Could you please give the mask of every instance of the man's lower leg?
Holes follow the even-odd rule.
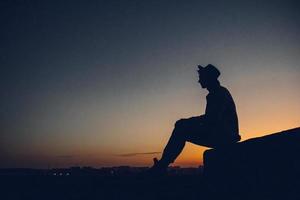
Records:
[[[161,158],[158,162],[158,164],[162,167],[167,168],[171,162],[172,163],[173,163],[182,151],[185,145],[185,141],[184,139],[178,131],[174,130],[164,150]]]

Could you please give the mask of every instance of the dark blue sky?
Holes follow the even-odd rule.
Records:
[[[176,119],[199,114],[204,111],[206,91],[201,91],[197,83],[196,65],[212,63],[219,67],[222,73],[221,80],[232,92],[236,100],[244,139],[295,126],[300,123],[299,109],[300,57],[300,17],[298,1],[124,1],[0,1],[0,35],[1,95],[0,106],[1,150],[0,155],[4,161],[2,166],[38,166],[44,167],[50,163],[59,166],[77,164],[87,164],[95,166],[121,164],[145,164],[147,161],[123,160],[112,155],[123,153],[160,151],[167,139]],[[70,154],[74,160],[62,161],[56,158]],[[185,160],[193,160],[188,152]]]

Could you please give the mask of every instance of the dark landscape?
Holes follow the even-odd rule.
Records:
[[[187,198],[192,199],[198,199],[199,195],[203,197],[205,190],[203,184],[203,179],[201,175],[201,169],[195,168],[191,169],[169,168],[169,176],[157,178],[144,177],[139,174],[146,169],[142,168],[116,167],[118,168],[108,168],[102,169],[82,168],[43,170],[23,169],[2,169],[1,174],[2,190],[1,199],[183,199]]]
[[[0,171],[2,186],[2,199],[271,199],[300,199],[300,194],[299,190],[300,182],[300,160],[298,154],[300,147],[299,143],[300,139],[300,128],[297,128],[285,131],[258,138],[250,139],[224,149],[213,149],[205,151],[204,160],[204,167],[194,168],[169,167],[167,175],[158,177],[145,175],[146,167],[134,167],[124,166],[104,168],[97,169],[89,167],[75,167],[64,169],[1,169]]]

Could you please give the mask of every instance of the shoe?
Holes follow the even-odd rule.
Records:
[[[154,163],[152,167],[148,170],[148,174],[152,176],[163,176],[167,175],[167,166],[163,165],[157,158],[154,158],[153,161]]]

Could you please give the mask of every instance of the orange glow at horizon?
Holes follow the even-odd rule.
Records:
[[[44,168],[53,167],[86,166],[98,167],[127,165],[134,166],[151,166],[153,157],[160,157],[163,150],[172,132],[175,123],[178,119],[201,115],[205,112],[207,90],[200,87],[198,81],[197,65],[213,64],[221,71],[219,82],[229,90],[235,102],[239,121],[239,129],[242,141],[294,128],[300,127],[300,25],[299,10],[295,2],[283,1],[272,4],[264,1],[258,3],[248,2],[217,3],[201,1],[187,2],[183,1],[170,3],[146,1],[127,3],[105,1],[94,4],[88,3],[57,6],[49,1],[44,5],[25,2],[10,8],[3,7],[8,21],[2,27],[3,37],[7,38],[3,43],[1,90],[0,135],[0,168],[21,167],[35,167]],[[197,167],[203,163],[203,152],[207,149],[187,142],[185,148],[172,166]],[[131,153],[136,155],[124,156]]]
[[[51,141],[39,142],[29,148],[25,147],[29,156],[18,156],[24,159],[16,158],[21,162],[23,167],[38,166],[43,168],[50,167],[89,166],[98,167],[127,165],[134,166],[151,166],[153,157],[160,158],[161,154],[149,155],[140,155],[129,157],[117,156],[121,153],[144,152],[162,151],[172,131],[176,119],[197,115],[200,112],[192,112],[194,107],[200,104],[197,100],[190,102],[192,106],[188,107],[181,103],[187,99],[177,98],[177,102],[175,102],[163,110],[170,110],[170,112],[161,114],[159,119],[156,117],[162,108],[154,106],[153,113],[145,108],[143,117],[137,113],[134,119],[121,120],[124,115],[120,115],[119,124],[113,124],[107,123],[107,130],[112,130],[123,134],[109,135],[104,138],[99,138],[97,131],[92,129],[87,131],[96,132],[90,136],[88,134],[83,141],[80,137],[73,137],[70,143],[66,143],[64,138],[55,138]],[[239,101],[237,95],[236,101],[239,117],[240,132],[242,137],[242,141],[250,138],[257,137],[290,129],[300,126],[300,115],[299,113],[300,107],[296,101],[297,98],[287,99],[286,103],[282,102],[278,103],[274,99],[274,103],[267,104],[263,103],[259,104]],[[185,148],[182,153],[172,165],[186,167],[197,167],[203,163],[203,153],[207,148],[201,147],[187,142]],[[255,110],[242,106],[244,104],[258,109]],[[14,158],[10,158],[13,163]],[[203,108],[205,103],[202,101]],[[38,152],[34,151],[39,148]]]

